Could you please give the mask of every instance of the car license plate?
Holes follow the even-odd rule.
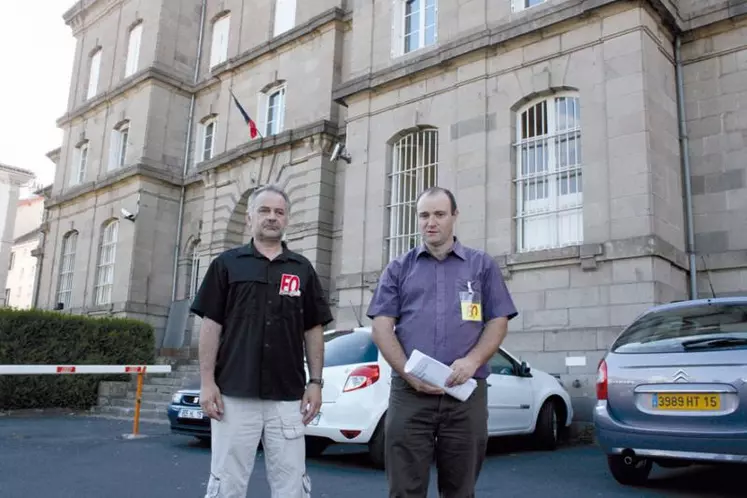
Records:
[[[319,422],[321,416],[321,412],[319,413],[317,413],[317,414],[312,420],[309,424],[310,425],[317,426]]]
[[[203,414],[202,410],[196,409],[181,409],[179,412],[179,418],[190,419],[195,419],[199,420],[203,418]]]
[[[719,394],[693,393],[655,393],[652,398],[652,406],[654,410],[669,411],[712,411],[721,409],[721,400]]]

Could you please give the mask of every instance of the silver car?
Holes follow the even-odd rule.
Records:
[[[616,480],[622,484],[639,485],[646,482],[654,462],[663,467],[683,466],[692,463],[747,463],[747,296],[684,301],[656,306],[641,315],[621,333],[599,365],[597,384],[597,402],[594,413],[594,423],[598,442],[607,456],[609,469]]]

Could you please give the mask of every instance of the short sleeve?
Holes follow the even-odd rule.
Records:
[[[328,302],[325,298],[321,283],[315,270],[310,266],[309,276],[304,291],[304,330],[309,330],[319,325],[325,326],[334,320]]]
[[[483,280],[482,284],[483,292],[483,300],[484,318],[485,322],[501,317],[506,317],[510,320],[518,315],[517,311],[498,265],[490,256],[485,255],[486,269],[483,275]]]
[[[223,325],[225,317],[225,310],[228,291],[228,282],[225,264],[220,257],[213,260],[210,264],[203,280],[190,308],[190,311],[201,318],[207,317],[219,324]]]
[[[386,316],[395,318],[399,318],[401,305],[399,287],[399,271],[401,267],[399,260],[394,260],[389,263],[380,277],[373,296],[368,308],[367,315],[371,320],[378,316]]]

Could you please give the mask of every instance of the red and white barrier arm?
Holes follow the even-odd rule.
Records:
[[[0,365],[0,375],[29,375],[50,374],[54,375],[59,374],[129,374],[152,373],[169,373],[173,370],[170,365]]]

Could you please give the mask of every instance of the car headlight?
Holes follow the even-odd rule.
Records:
[[[181,403],[182,395],[182,394],[178,392],[172,395],[171,402],[175,404]]]

